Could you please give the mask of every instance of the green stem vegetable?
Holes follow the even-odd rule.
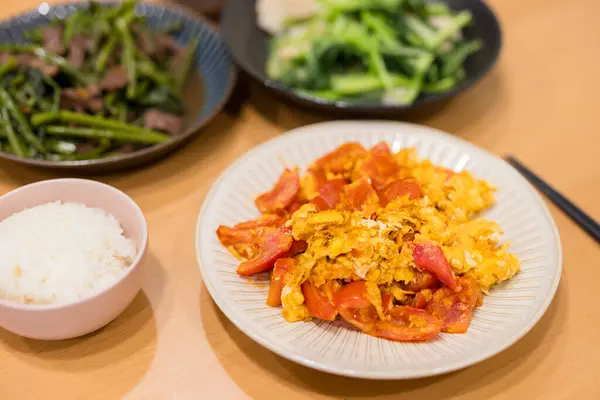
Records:
[[[31,121],[34,126],[38,126],[58,122],[66,124],[74,124],[100,128],[104,128],[130,132],[133,134],[148,134],[156,136],[169,138],[169,136],[161,132],[147,129],[134,125],[111,119],[68,111],[64,111],[54,112],[56,113],[41,113],[35,114],[31,117]]]
[[[16,76],[11,80],[10,84],[13,89],[17,88],[25,82],[27,81],[27,78],[23,70],[17,70],[16,72]]]
[[[111,20],[116,19],[124,15],[132,13],[135,7],[136,0],[125,0],[121,2],[120,6],[110,7],[105,8],[103,13],[103,17],[107,20]]]
[[[39,98],[39,99],[31,85],[32,84],[26,83],[20,90],[14,93],[14,98],[19,105],[24,105],[26,110],[32,110],[37,103],[42,103],[43,99]],[[43,108],[43,104],[40,104],[41,108]]]
[[[425,51],[417,48],[404,46],[398,39],[396,33],[392,27],[387,23],[383,17],[367,10],[361,13],[361,19],[364,24],[373,31],[380,43],[384,51],[398,56],[413,57],[422,55]]]
[[[441,76],[448,77],[454,74],[464,63],[468,56],[478,51],[482,46],[482,42],[479,40],[474,40],[469,42],[462,44],[456,47],[456,49],[451,52],[444,57],[444,64],[441,70]]]
[[[370,8],[389,9],[396,9],[401,5],[404,0],[371,0],[367,1],[363,0],[319,0],[318,2],[328,13],[333,14],[344,12],[351,12]]]
[[[426,74],[426,79],[431,82],[435,82],[439,79],[439,75],[440,73],[439,68],[436,64],[432,64]]]
[[[137,101],[142,100],[148,94],[148,90],[150,89],[151,84],[149,80],[143,80],[138,87],[138,89],[136,99]]]
[[[121,38],[123,44],[122,59],[122,63],[125,67],[127,71],[127,79],[128,77],[126,94],[128,99],[134,99],[137,91],[137,75],[135,53],[135,46],[134,41],[128,28],[129,21],[132,17],[128,19],[126,15],[117,19],[116,26]]]
[[[418,96],[422,88],[424,78],[427,71],[430,67],[434,60],[434,56],[431,54],[425,54],[418,59],[415,66],[415,72],[411,82],[405,90],[402,88],[403,90],[388,92],[388,99],[391,103],[406,104],[412,104]]]
[[[15,69],[17,65],[16,60],[15,58],[11,56],[1,65],[0,66],[0,79],[2,79],[6,74]]]
[[[460,31],[472,21],[472,14],[468,11],[465,10],[460,12],[453,16],[450,22],[437,32],[435,38],[429,42],[429,48],[433,50],[437,50],[441,44],[453,36]]]
[[[160,85],[170,85],[173,79],[166,73],[159,71],[151,60],[147,59],[143,59],[136,62],[136,67],[138,74],[147,77],[151,79],[155,82]]]
[[[383,82],[376,76],[364,74],[355,74],[332,75],[330,78],[330,83],[333,91],[340,95],[355,95],[366,92],[378,90],[383,88]],[[390,78],[394,87],[410,86],[411,79],[397,74],[392,74]]]
[[[87,11],[79,10],[73,14],[68,18],[66,19],[64,31],[63,36],[63,44],[66,48],[69,44],[74,35],[80,31],[81,27],[84,22],[85,16],[83,13]]]
[[[331,90],[299,90],[299,93],[314,97],[323,99],[331,101],[335,101],[339,99],[340,99],[341,96],[337,93]]]
[[[117,44],[118,40],[117,36],[111,35],[106,41],[100,50],[97,56],[95,63],[95,68],[97,72],[102,72],[106,70],[107,63],[115,48]]]
[[[437,2],[425,2],[423,6],[425,14],[429,16],[443,15],[447,15],[450,14],[450,10],[446,4],[445,3]]]
[[[36,42],[40,42],[44,39],[43,38],[40,27],[32,30],[26,31],[23,34],[24,38],[30,41]]]
[[[445,92],[453,88],[458,82],[457,78],[451,77],[447,77],[432,83],[428,83],[423,85],[423,91],[426,93],[432,93],[432,94]]]
[[[409,40],[415,41],[415,45],[422,45],[427,48],[431,50],[436,50],[434,44],[437,38],[436,31],[426,23],[414,15],[409,15],[405,16],[404,20],[407,26],[410,30],[416,37]],[[411,38],[411,36],[408,36],[407,39]]]
[[[118,117],[117,115],[118,120],[124,123],[126,122],[127,118],[128,111],[128,107],[126,102],[122,101],[123,102],[118,103],[117,107],[118,113]]]
[[[175,87],[175,91],[178,95],[182,91],[188,76],[191,70],[195,60],[194,59],[199,43],[199,37],[197,36],[191,39],[191,41],[187,47],[185,58],[183,65],[181,69],[176,77]]]
[[[15,103],[12,97],[5,89],[0,87],[0,100],[4,107],[17,122],[19,125],[19,130],[27,143],[28,143],[41,153],[46,153],[43,145],[39,138],[35,135],[27,119]]]
[[[105,96],[104,100],[104,104],[105,108],[108,112],[110,115],[115,116],[118,114],[118,110],[116,106],[117,94],[116,90],[112,92],[110,92]]]
[[[4,120],[5,124],[5,133],[8,139],[9,144],[11,149],[14,154],[20,157],[26,157],[26,153],[27,151],[25,146],[19,137],[14,128],[10,119],[10,116],[7,108],[3,106],[2,111],[2,116]]]
[[[62,126],[48,126],[46,129],[46,133],[50,135],[68,136],[86,138],[94,138],[98,139],[103,138],[114,140],[118,142],[127,142],[147,144],[157,144],[162,143],[170,139],[168,135],[151,132],[139,133],[130,131],[118,130],[106,128],[85,128]]]
[[[54,79],[48,76],[44,75],[42,79],[48,85],[53,88],[53,97],[52,101],[51,110],[52,112],[56,112],[59,110],[60,106],[60,101],[62,89]]]

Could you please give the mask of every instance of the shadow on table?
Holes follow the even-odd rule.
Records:
[[[211,299],[207,291],[203,288],[203,304],[202,317],[209,341],[218,359],[233,379],[249,396],[256,398],[271,389],[275,395],[277,388],[266,389],[253,383],[249,376],[267,375],[293,392],[299,389],[317,394],[345,398],[370,398],[389,395],[399,399],[405,398],[425,400],[437,400],[442,395],[447,398],[460,395],[470,399],[488,398],[521,380],[526,378],[538,367],[544,364],[544,359],[546,354],[563,350],[555,339],[558,335],[549,336],[547,332],[561,330],[566,319],[567,290],[559,288],[556,298],[543,318],[527,335],[511,347],[490,359],[463,370],[435,377],[402,381],[373,381],[341,377],[310,369],[282,358],[256,343],[235,327],[220,311]],[[229,336],[233,345],[243,353],[244,357],[237,357],[232,363],[231,346],[223,346],[222,332],[209,333],[209,327],[214,331],[215,322],[207,323],[209,318],[219,321],[223,329]]]
[[[112,175],[107,177],[106,181],[125,190],[138,187],[144,184],[159,182],[167,188],[170,182],[174,182],[183,175],[191,173],[198,168],[202,168],[202,164],[209,161],[211,154],[223,147],[228,137],[234,122],[233,118],[228,115],[221,113],[180,149],[155,163],[132,170],[125,175]]]
[[[39,370],[61,371],[85,375],[97,373],[108,366],[114,366],[122,363],[127,370],[127,379],[121,380],[119,385],[112,387],[111,390],[121,390],[124,396],[143,378],[150,366],[154,357],[157,337],[157,328],[151,305],[145,293],[140,291],[126,310],[108,325],[94,332],[79,338],[56,341],[46,341],[24,338],[4,330],[0,330],[0,345],[7,347],[15,357]],[[136,360],[134,365],[129,365],[132,359]]]

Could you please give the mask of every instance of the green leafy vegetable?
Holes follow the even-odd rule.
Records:
[[[482,47],[481,40],[463,41],[461,31],[473,20],[469,11],[452,11],[443,3],[420,0],[319,0],[319,12],[307,19],[289,23],[285,32],[272,39],[270,53],[266,63],[266,72],[270,79],[277,80],[301,93],[332,101],[343,99],[378,99],[387,104],[409,105],[422,93],[438,93],[452,89],[465,78],[464,65],[468,57]]]

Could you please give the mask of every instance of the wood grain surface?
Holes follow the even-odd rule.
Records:
[[[595,317],[598,303],[596,282],[600,282],[600,247],[556,208],[549,206],[561,232],[564,254],[564,272],[557,296],[543,319],[524,339],[500,354],[471,368],[436,378],[395,382],[361,381],[332,376],[299,366],[269,352],[238,331],[215,306],[199,278],[194,251],[194,224],[201,204],[214,179],[237,157],[254,146],[289,129],[332,117],[290,106],[255,84],[250,84],[250,96],[238,115],[221,114],[185,148],[155,165],[136,171],[98,178],[130,194],[142,207],[150,227],[150,253],[143,290],[123,315],[101,331],[83,338],[60,342],[41,342],[20,338],[0,329],[0,400],[17,399],[245,399],[461,399],[468,400],[491,399],[600,399],[600,348]],[[441,106],[398,117],[448,131],[499,155],[513,153],[595,218],[600,220],[600,121],[597,97],[600,92],[600,3],[596,0],[490,0],[502,23],[505,42],[498,66],[474,88]],[[8,163],[0,163],[0,194],[34,181],[58,177],[56,173],[28,169]],[[38,6],[37,0],[2,0],[0,18]]]

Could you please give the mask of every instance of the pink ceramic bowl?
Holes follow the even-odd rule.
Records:
[[[129,196],[113,187],[96,181],[77,179],[57,179],[38,182],[19,188],[0,197],[0,221],[15,213],[34,206],[54,201],[75,202],[102,209],[113,215],[121,222],[125,236],[134,240],[138,247],[138,255],[127,273],[117,282],[103,291],[93,296],[73,303],[51,305],[27,305],[0,299],[0,326],[14,333],[30,338],[52,340],[72,338],[92,332],[104,326],[120,315],[132,301],[141,287],[142,264],[146,255],[148,236],[147,224],[143,214],[139,207]]]

